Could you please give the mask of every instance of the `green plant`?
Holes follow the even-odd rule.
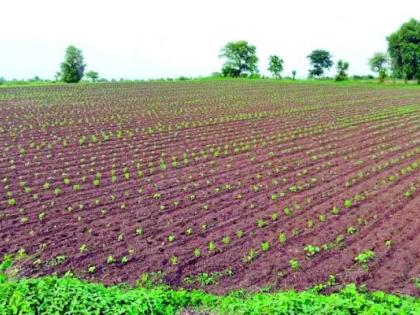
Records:
[[[345,208],[349,208],[353,205],[353,201],[350,199],[345,199],[344,202],[344,206]]]
[[[123,256],[121,259],[121,263],[124,264],[126,264],[128,262],[129,258],[127,256]]]
[[[310,245],[306,245],[304,248],[304,250],[309,257],[313,256],[319,252],[320,252],[320,248],[318,246]]]
[[[289,259],[289,264],[293,271],[296,271],[300,269],[300,264],[298,260],[296,259],[291,259],[290,261]]]
[[[260,228],[262,228],[266,226],[267,226],[268,223],[263,219],[259,219],[257,222],[257,226]]]
[[[339,214],[341,210],[339,209],[341,208],[339,208],[335,206],[334,206],[331,211],[332,214],[337,215]]]
[[[197,258],[201,256],[201,252],[199,248],[194,249],[194,253],[193,251],[195,257],[197,257]]]
[[[226,245],[228,245],[230,242],[230,237],[228,236],[224,236],[222,239],[222,243]]]
[[[293,212],[292,209],[288,208],[290,207],[285,207],[287,208],[283,208],[285,209],[283,210],[285,215],[288,216],[292,215]]]
[[[137,228],[136,228],[135,232],[136,236],[140,236],[143,235],[143,229],[139,227]]]
[[[280,234],[279,232],[278,239],[280,244],[284,244],[286,241],[286,237],[285,233],[281,232]]]
[[[107,263],[110,264],[114,263],[115,262],[115,258],[111,255],[109,255],[107,259]]]
[[[243,262],[248,263],[252,262],[256,257],[257,256],[257,252],[253,249],[250,249],[247,254],[243,257]]]
[[[210,241],[208,244],[208,250],[210,251],[214,251],[218,248],[217,247],[214,241]]]
[[[351,235],[356,233],[357,232],[357,228],[353,226],[349,226],[348,228],[347,226],[347,233]]]
[[[235,314],[303,314],[303,309],[306,314],[321,314],[323,309],[325,314],[331,314],[339,308],[341,314],[416,314],[419,307],[418,299],[406,296],[392,295],[382,292],[360,292],[354,284],[350,284],[334,294],[326,295],[313,290],[298,292],[293,291],[269,293],[253,293],[245,294],[240,292],[226,296],[211,295],[202,291],[196,291],[174,290],[167,286],[162,286],[164,274],[160,271],[142,274],[136,282],[137,287],[131,288],[90,283],[73,278],[70,273],[64,277],[49,276],[31,279],[9,280],[4,273],[5,269],[10,268],[11,260],[8,260],[9,267],[5,265],[5,260],[0,266],[0,303],[4,314],[39,314],[41,309],[43,314],[134,314],[138,315],[155,314],[173,314],[180,313],[186,309],[204,309],[216,314],[232,314],[232,308]]]
[[[176,265],[178,262],[178,257],[173,255],[173,257],[172,255],[169,259],[170,264],[172,265]]]
[[[79,249],[81,254],[82,253],[89,251],[88,250],[88,248],[86,244],[82,244]]]
[[[267,241],[265,241],[261,243],[260,246],[261,250],[264,251],[268,251],[270,248],[270,243]]]
[[[358,254],[354,259],[357,262],[363,267],[361,268],[367,269],[368,265],[367,267],[368,262],[369,262],[375,259],[375,252],[372,251],[372,250],[368,250]]]

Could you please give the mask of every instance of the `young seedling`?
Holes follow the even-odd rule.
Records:
[[[230,242],[230,237],[228,236],[224,236],[222,239],[222,243],[226,245],[228,245]]]
[[[340,209],[338,207],[334,206],[331,211],[332,214],[337,215],[340,213]]]
[[[286,237],[285,233],[281,232],[280,234],[279,232],[278,239],[278,240],[280,244],[284,244],[286,241]]]
[[[136,236],[140,236],[143,235],[143,229],[139,227],[137,228],[136,228],[135,232]]]
[[[354,259],[357,262],[361,265],[363,269],[367,269],[368,267],[368,262],[373,261],[375,258],[376,254],[372,250],[368,250],[358,254]]]
[[[261,250],[264,251],[268,251],[270,248],[270,243],[267,241],[265,241],[261,243],[260,246]]]
[[[304,248],[305,251],[308,257],[311,257],[318,253],[320,250],[321,249],[317,246],[311,245],[306,245]]]
[[[267,226],[268,223],[263,219],[259,219],[257,222],[257,226],[260,228],[262,228],[266,226]]]
[[[171,265],[176,265],[178,263],[178,259],[177,257],[173,255],[173,256],[170,257],[169,261]]]
[[[345,208],[349,208],[353,205],[353,201],[350,199],[345,199],[344,202],[344,206]]]
[[[126,264],[128,261],[129,260],[127,256],[123,256],[121,259],[121,263],[124,264]]]
[[[208,244],[208,250],[210,251],[214,251],[218,248],[217,247],[214,241],[210,241]]]
[[[296,259],[291,259],[290,261],[289,259],[289,264],[293,271],[298,271],[300,268],[300,264],[298,260]]]
[[[194,256],[197,257],[197,258],[201,256],[201,252],[199,248],[195,248],[197,249],[194,249]]]
[[[291,208],[287,207],[283,209],[283,211],[286,216],[288,216],[292,215],[292,211],[293,212]]]
[[[82,253],[83,253],[87,251],[88,249],[87,245],[86,244],[82,244],[79,249],[81,254]]]
[[[114,263],[115,262],[115,258],[111,255],[109,255],[107,259],[107,263],[110,264]]]
[[[243,262],[245,263],[249,263],[253,261],[256,257],[257,255],[256,251],[254,249],[250,249],[245,257],[243,258]]]

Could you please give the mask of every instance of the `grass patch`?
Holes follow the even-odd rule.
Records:
[[[355,285],[349,285],[337,293],[323,295],[315,290],[300,292],[291,291],[272,293],[255,293],[233,292],[224,296],[217,296],[200,291],[174,290],[166,286],[132,288],[121,286],[114,286],[106,287],[101,284],[90,283],[71,277],[61,277],[49,276],[33,279],[8,279],[4,274],[0,281],[0,314],[176,314],[185,309],[210,310],[214,314],[343,314],[419,314],[420,308],[420,300],[412,297],[390,295],[382,292],[359,292]]]

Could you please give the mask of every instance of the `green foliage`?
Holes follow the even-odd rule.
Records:
[[[412,19],[404,24],[399,28],[399,30],[387,37],[388,43],[388,51],[390,56],[393,73],[395,77],[407,80],[416,79],[420,85],[420,20]]]
[[[280,78],[280,74],[283,70],[283,61],[279,56],[275,55],[271,55],[269,58],[269,64],[268,71],[270,71],[274,77]]]
[[[90,79],[92,82],[96,82],[99,78],[99,76],[98,72],[94,71],[90,71],[85,74],[86,78]]]
[[[388,58],[387,54],[379,52],[377,52],[369,59],[369,63],[370,67],[373,72],[377,72],[379,75],[379,80],[382,84],[383,83],[386,77],[386,69],[388,62]]]
[[[318,246],[312,245],[306,245],[304,248],[304,249],[307,254],[307,256],[313,256],[319,252],[320,252],[320,248]]]
[[[370,261],[374,260],[376,255],[375,252],[371,251],[372,250],[368,250],[358,254],[354,259],[357,262],[365,269],[367,269],[367,265]]]
[[[331,60],[332,56],[331,55],[328,51],[320,49],[316,49],[318,50],[313,50],[307,57],[309,60],[312,67],[313,68],[309,70],[309,77],[319,77],[323,75],[324,74],[324,70],[331,68],[333,64],[333,61]]]
[[[258,69],[257,65],[258,61],[258,57],[256,55],[256,47],[243,40],[227,43],[221,50],[219,57],[222,58],[226,58],[226,61],[223,66],[222,71],[222,75],[225,77],[238,77],[252,75],[258,73]]]
[[[339,292],[328,295],[323,295],[313,290],[298,292],[291,291],[272,293],[259,293],[241,294],[235,291],[225,296],[216,296],[200,291],[173,290],[165,286],[148,286],[129,289],[117,286],[106,287],[101,284],[92,284],[69,277],[59,278],[52,276],[34,279],[11,280],[7,278],[0,282],[0,308],[5,315],[14,314],[147,314],[164,315],[177,314],[184,309],[208,309],[221,314],[247,314],[252,315],[279,314],[417,314],[420,308],[420,300],[411,297],[390,295],[382,292],[363,293],[358,291],[355,285],[349,285]],[[204,277],[202,281],[206,280],[210,277]]]
[[[337,74],[335,78],[336,81],[342,81],[348,79],[348,76],[346,72],[347,71],[349,67],[349,63],[340,59],[337,63]]]
[[[293,271],[296,271],[300,269],[300,264],[298,260],[296,259],[291,259],[290,261],[289,259],[289,264]]]
[[[67,83],[75,83],[79,82],[82,78],[84,73],[85,66],[84,62],[84,58],[81,50],[71,45],[66,50],[65,56],[65,60],[61,64],[61,80]]]

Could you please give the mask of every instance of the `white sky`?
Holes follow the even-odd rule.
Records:
[[[98,0],[0,0],[0,77],[24,79],[37,75],[43,78],[52,78],[63,58],[65,49],[71,43],[83,50],[88,70],[96,70],[105,78],[152,78],[184,76],[204,76],[219,70],[223,61],[218,58],[220,48],[229,41],[244,39],[257,46],[260,72],[267,75],[268,55],[277,53],[285,60],[283,75],[289,75],[294,68],[298,71],[298,77],[306,77],[309,65],[306,57],[312,49],[322,48],[330,51],[335,62],[341,58],[350,62],[350,74],[370,74],[366,61],[374,52],[386,50],[386,36],[398,29],[401,24],[412,18],[420,18],[420,0],[354,0],[350,1],[316,0],[273,1],[269,0],[250,1],[246,0],[156,0],[144,1],[118,0],[114,1]]]

